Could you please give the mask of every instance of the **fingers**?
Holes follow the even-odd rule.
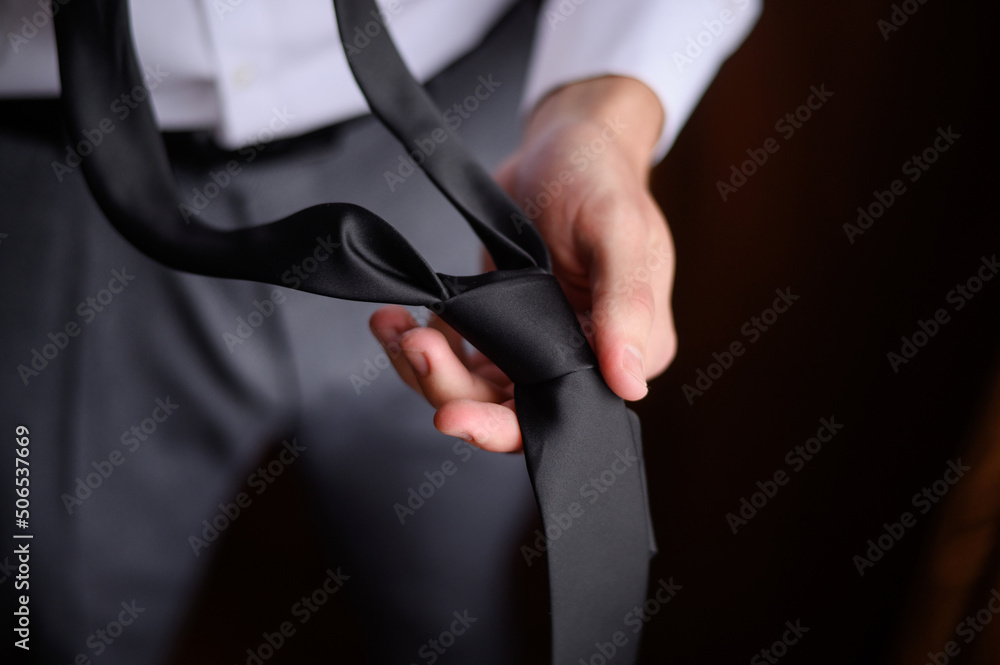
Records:
[[[475,351],[468,359],[466,364],[470,371],[479,376],[510,392],[512,386],[512,382],[506,374],[489,359],[479,351]]]
[[[410,365],[423,395],[432,406],[439,408],[448,402],[458,399],[465,399],[487,402],[503,402],[512,396],[491,382],[469,371],[454,351],[443,333],[437,329],[417,327],[403,333],[398,340],[403,353]]]
[[[471,372],[463,361],[464,352],[460,337],[449,327],[437,323],[434,327],[420,327],[403,307],[388,306],[378,310],[371,318],[370,325],[373,332],[389,353],[392,363],[405,382],[424,396],[435,409],[453,400],[460,399],[494,402],[502,402],[511,398],[510,393],[489,380]]]
[[[648,284],[640,284],[630,287],[628,294],[618,293],[614,286],[624,284],[625,276],[619,266],[612,263],[596,271],[593,295],[593,320],[595,328],[595,350],[602,373],[610,388],[625,400],[639,400],[648,392],[644,362],[645,347],[652,327],[655,309],[655,302],[652,290]]]
[[[647,392],[646,380],[661,373],[672,359],[676,349],[676,338],[670,301],[673,280],[674,260],[673,249],[668,233],[663,233],[656,243],[623,240],[620,235],[615,243],[603,243],[595,248],[591,268],[595,351],[604,377],[614,392],[626,400],[640,400]]]
[[[521,449],[521,437],[511,397],[510,380],[484,356],[477,352],[466,360],[461,337],[443,322],[433,321],[430,327],[420,327],[406,309],[396,306],[387,306],[376,311],[371,318],[370,327],[388,353],[393,365],[405,382],[420,393],[438,410],[433,422],[442,433],[463,439],[486,450],[497,452],[514,452]]]
[[[444,434],[461,438],[485,450],[496,452],[515,452],[522,449],[521,435],[513,407],[513,399],[501,404],[477,402],[471,400],[461,399],[446,403],[435,415],[434,424]]]
[[[436,315],[432,314],[427,327],[440,331],[444,336],[455,355],[465,365],[469,367],[468,355],[466,351],[464,340],[460,334]]]
[[[510,196],[514,197],[516,188],[517,176],[517,168],[519,164],[520,155],[515,153],[505,159],[495,171],[493,175],[495,180]]]
[[[403,333],[419,325],[405,308],[395,305],[379,308],[370,318],[369,325],[372,332],[383,347],[390,359],[393,366],[404,382],[417,392],[422,394],[420,387],[413,369],[402,353],[398,340]]]

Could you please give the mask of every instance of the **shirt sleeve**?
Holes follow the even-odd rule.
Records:
[[[657,95],[664,109],[666,121],[655,149],[655,162],[663,158],[721,66],[746,38],[758,18],[762,8],[761,0],[546,0],[540,9],[534,48],[522,104],[522,112],[527,113],[548,93],[566,84],[603,75],[627,76],[642,81]]]

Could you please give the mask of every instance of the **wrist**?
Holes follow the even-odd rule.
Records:
[[[643,83],[633,78],[609,75],[571,83],[556,89],[541,100],[529,116],[525,129],[524,143],[531,143],[546,133],[570,125],[588,125],[599,131],[612,130],[615,143],[626,155],[639,173],[647,173],[651,166],[655,147],[661,134],[665,118],[663,108],[654,92]]]

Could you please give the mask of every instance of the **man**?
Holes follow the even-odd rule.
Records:
[[[428,637],[454,631],[444,660],[484,663],[513,661],[506,582],[532,502],[522,459],[487,455],[432,432],[427,406],[386,374],[390,363],[437,411],[432,420],[441,432],[494,452],[519,449],[519,437],[505,380],[438,321],[421,328],[406,309],[327,300],[285,289],[174,273],[149,261],[115,234],[92,201],[78,166],[132,109],[152,100],[181,186],[180,210],[224,229],[259,224],[315,203],[342,200],[364,205],[397,226],[441,273],[480,272],[478,244],[415,166],[433,146],[398,146],[370,116],[347,68],[328,1],[281,3],[188,0],[182,3],[133,2],[133,26],[146,85],[108,101],[108,120],[81,136],[62,137],[54,97],[58,92],[49,9],[18,1],[3,9],[7,54],[0,62],[0,89],[6,95],[2,150],[4,310],[4,428],[26,425],[31,433],[35,639],[33,646],[54,661],[153,662],[167,650],[220,536],[293,466],[310,481],[336,579],[371,618],[372,652],[381,663],[421,659]],[[745,36],[760,9],[754,2],[548,2],[536,10],[513,2],[427,1],[385,4],[347,48],[363,49],[373,31],[390,29],[409,65],[445,111],[444,118],[484,163],[498,166],[496,177],[535,222],[552,252],[555,271],[572,303],[588,320],[601,369],[611,388],[626,400],[641,399],[647,380],[666,369],[676,346],[670,309],[673,257],[669,230],[646,185],[650,166],[663,156],[719,65]],[[315,251],[287,269],[287,284],[307,279],[317,261],[336,260],[336,242],[318,236]],[[365,336],[368,319],[384,353]],[[273,455],[259,459],[271,444],[284,440]],[[305,618],[291,606],[288,621]]]

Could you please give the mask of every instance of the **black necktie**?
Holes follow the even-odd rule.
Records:
[[[319,204],[263,226],[223,232],[181,216],[178,192],[163,143],[148,103],[135,109],[81,163],[94,198],[115,228],[143,253],[170,267],[198,274],[283,285],[281,273],[311,253],[316,236],[332,235],[342,246],[336,259],[322,262],[301,289],[333,298],[428,306],[512,378],[525,455],[547,540],[553,640],[552,657],[556,665],[602,662],[613,653],[614,663],[634,663],[640,640],[623,621],[645,601],[649,559],[655,551],[645,487],[638,419],[606,385],[575,316],[550,270],[548,253],[533,225],[465,150],[420,85],[411,77],[384,28],[362,49],[346,47],[351,68],[373,112],[405,146],[438,130],[448,136],[420,166],[475,230],[499,270],[467,278],[438,274],[390,224],[365,208],[345,203]],[[97,0],[66,4],[55,18],[64,114],[72,137],[99,126],[111,101],[142,83],[130,36],[127,0]],[[377,10],[372,0],[334,0],[342,42],[350,44],[355,26],[365,26]]]

